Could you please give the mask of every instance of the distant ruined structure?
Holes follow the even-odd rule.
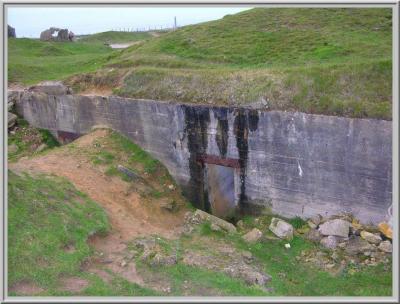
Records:
[[[69,29],[63,29],[52,27],[40,33],[40,40],[45,41],[73,41],[74,39],[74,34],[73,32],[68,30]]]
[[[13,26],[8,25],[8,38],[16,38],[16,35],[15,28],[11,27]]]

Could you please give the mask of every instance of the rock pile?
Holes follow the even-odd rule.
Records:
[[[307,262],[312,262],[325,268],[329,265],[333,265],[332,268],[337,266],[350,264],[357,265],[361,264],[365,265],[374,266],[382,262],[388,264],[389,260],[392,251],[391,234],[387,233],[388,229],[382,231],[379,227],[385,227],[387,223],[382,223],[377,227],[373,226],[362,225],[359,221],[350,215],[345,214],[328,218],[323,218],[320,216],[307,220],[307,224],[309,227],[308,231],[304,233],[304,237],[309,240],[318,243],[333,252],[330,257],[329,254],[322,259],[317,257],[315,253],[305,254],[297,258],[303,259]],[[332,255],[336,257],[340,257],[339,261],[332,258]]]

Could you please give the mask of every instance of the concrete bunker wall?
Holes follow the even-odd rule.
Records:
[[[73,138],[86,133],[95,125],[107,125],[125,135],[162,162],[181,186],[188,198],[199,208],[210,211],[210,204],[204,178],[204,157],[209,161],[215,159],[236,162],[235,192],[240,210],[254,210],[261,206],[281,215],[306,217],[319,213],[323,215],[337,214],[344,211],[353,213],[364,222],[376,223],[383,220],[392,202],[392,122],[379,120],[357,119],[275,111],[260,111],[241,108],[232,108],[179,104],[114,97],[67,95],[49,95],[44,93],[25,91],[17,105],[17,111],[34,126],[48,129]]]

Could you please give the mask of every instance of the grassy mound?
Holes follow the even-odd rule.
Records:
[[[257,8],[233,15],[229,15],[220,20],[184,27],[149,43],[139,49],[137,53],[167,54],[215,64],[227,63],[242,66],[249,66],[260,65],[266,67],[278,66],[282,67],[313,64],[319,64],[327,62],[335,63],[355,61],[360,62],[374,58],[391,58],[391,9],[341,9],[275,8],[271,9]]]
[[[45,42],[38,40],[23,38],[12,38],[8,40],[8,79],[9,83],[20,83],[26,85],[30,85],[45,80],[55,80],[62,79],[76,73],[82,73],[94,71],[102,66],[107,60],[107,56],[113,52],[110,48],[101,44],[96,44],[61,42]]]
[[[130,32],[110,31],[106,31],[108,32],[103,32],[90,35],[86,35],[78,36],[78,42],[95,43],[125,43],[138,41],[148,39],[152,35],[147,32]]]

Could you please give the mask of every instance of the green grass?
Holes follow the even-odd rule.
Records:
[[[284,245],[289,241],[281,240],[272,241],[268,240],[262,241],[255,244],[248,244],[237,234],[226,234],[219,232],[212,232],[208,224],[202,224],[198,229],[198,233],[213,238],[218,241],[223,241],[227,242],[238,249],[250,251],[260,264],[265,273],[271,275],[273,280],[267,285],[275,290],[269,295],[278,296],[390,296],[392,293],[392,274],[390,264],[387,270],[382,263],[374,267],[362,266],[359,271],[353,274],[349,273],[350,265],[341,273],[335,276],[314,266],[303,261],[297,261],[296,258],[304,250],[317,250],[324,251],[324,249],[313,243],[299,236],[295,236],[290,242],[291,248],[287,250]],[[265,233],[269,224],[269,222],[258,227]],[[186,241],[187,246],[191,246],[192,243]],[[185,239],[181,239],[181,243],[185,243]],[[265,222],[262,218],[260,222]]]
[[[392,52],[391,9],[339,9],[257,8],[226,17],[222,19],[195,25],[186,26],[140,45],[133,46],[118,53],[107,63],[108,67],[123,70],[126,76],[120,86],[110,86],[115,94],[127,97],[239,106],[264,101],[269,109],[363,118],[374,118],[391,120],[392,84]],[[76,86],[83,86],[81,78],[69,83]]]
[[[138,163],[142,164],[145,172],[148,173],[154,173],[160,165],[159,161],[150,156],[150,154],[140,148],[140,147],[124,136],[116,132],[112,132],[110,137],[113,142],[129,155],[130,155],[129,160],[130,163]]]
[[[29,281],[50,292],[58,289],[58,281],[61,276],[76,276],[81,274],[80,267],[83,261],[91,255],[91,250],[87,242],[88,236],[96,234],[105,234],[109,229],[108,219],[104,211],[84,194],[76,190],[67,180],[56,177],[17,175],[9,170],[8,175],[8,282],[9,286],[22,281]],[[63,248],[73,245],[74,251],[70,253]]]
[[[248,286],[241,280],[232,278],[222,273],[185,265],[183,264],[176,264],[178,265],[159,267],[156,271],[163,273],[168,279],[172,286],[171,291],[171,295],[175,295],[177,296],[182,295],[185,291],[181,288],[185,281],[190,281],[191,283],[190,290],[191,294],[206,296],[211,292],[218,296],[266,296],[269,294],[256,286]]]
[[[95,34],[78,36],[78,41],[88,43],[125,43],[139,41],[147,39],[152,37],[150,33],[146,32],[130,32],[110,31],[98,33]]]
[[[26,39],[9,39],[9,81],[28,84],[47,79],[63,79],[77,91],[99,87],[111,89],[114,94],[127,97],[234,106],[256,104],[270,110],[280,110],[362,118],[373,118],[391,120],[392,86],[392,9],[380,8],[255,8],[217,20],[183,27],[156,37],[149,37],[149,33],[135,33],[105,32],[82,38],[82,42],[72,43],[52,43]],[[144,40],[144,42],[119,51],[113,51],[103,45],[106,41],[123,42]]]
[[[267,241],[252,245],[245,244],[242,240],[236,240],[236,246],[248,250],[261,261],[266,272],[272,276],[271,286],[275,290],[274,295],[283,296],[387,296],[392,295],[392,275],[391,271],[385,271],[383,265],[379,265],[375,267],[364,267],[361,271],[351,275],[346,270],[338,276],[334,276],[325,271],[316,268],[302,262],[296,261],[295,257],[299,255],[301,251],[306,249],[315,248],[315,245],[299,237],[295,237],[290,243],[292,248],[288,249],[284,247],[285,241]]]
[[[171,287],[171,295],[180,296],[184,294],[195,295],[242,296],[360,296],[390,296],[392,292],[392,280],[391,265],[385,266],[381,264],[375,267],[367,266],[360,266],[357,273],[350,272],[354,267],[350,264],[341,272],[335,275],[323,270],[312,264],[296,259],[303,251],[327,251],[318,245],[296,235],[290,242],[292,248],[286,249],[284,245],[289,242],[282,240],[266,240],[253,244],[245,243],[239,234],[228,234],[218,231],[213,233],[208,222],[195,227],[195,232],[188,236],[183,236],[172,242],[159,238],[158,244],[169,254],[176,253],[179,260],[185,250],[194,251],[208,255],[214,256],[214,246],[221,242],[225,243],[224,248],[230,246],[239,251],[250,251],[255,259],[253,263],[259,270],[271,275],[272,279],[267,285],[272,291],[264,290],[256,286],[249,286],[239,279],[231,278],[223,273],[186,265],[180,259],[176,265],[153,267],[136,259],[139,272],[150,280],[167,281]],[[205,245],[198,236],[209,239]],[[265,228],[261,227],[270,224],[266,223],[259,227],[265,232]]]
[[[8,151],[8,161],[15,161],[22,157],[27,157],[31,156],[35,154],[35,147],[37,148],[41,144],[46,144],[47,146],[46,150],[60,146],[60,145],[53,135],[47,130],[43,129],[38,129],[34,128],[27,123],[23,118],[17,118],[17,124],[19,128],[14,134],[8,134],[8,146],[12,145],[16,145],[17,149],[16,151]]]
[[[256,65],[273,66],[288,66],[316,64],[323,62],[347,62],[356,59],[391,57],[391,9],[348,9],[326,8],[311,9],[307,8],[258,8],[231,15],[225,16],[223,19],[184,27],[179,30],[164,35],[161,39],[153,40],[137,49],[137,53],[162,53],[195,60],[213,63],[227,63],[242,66]]]
[[[108,47],[101,44],[92,44],[76,42],[75,43],[65,42],[45,42],[38,40],[23,38],[12,38],[8,40],[8,80],[12,83],[19,83],[25,85],[29,85],[37,83],[44,80],[61,80],[74,74],[94,71],[100,68],[107,60],[107,56],[113,53],[113,50]]]

